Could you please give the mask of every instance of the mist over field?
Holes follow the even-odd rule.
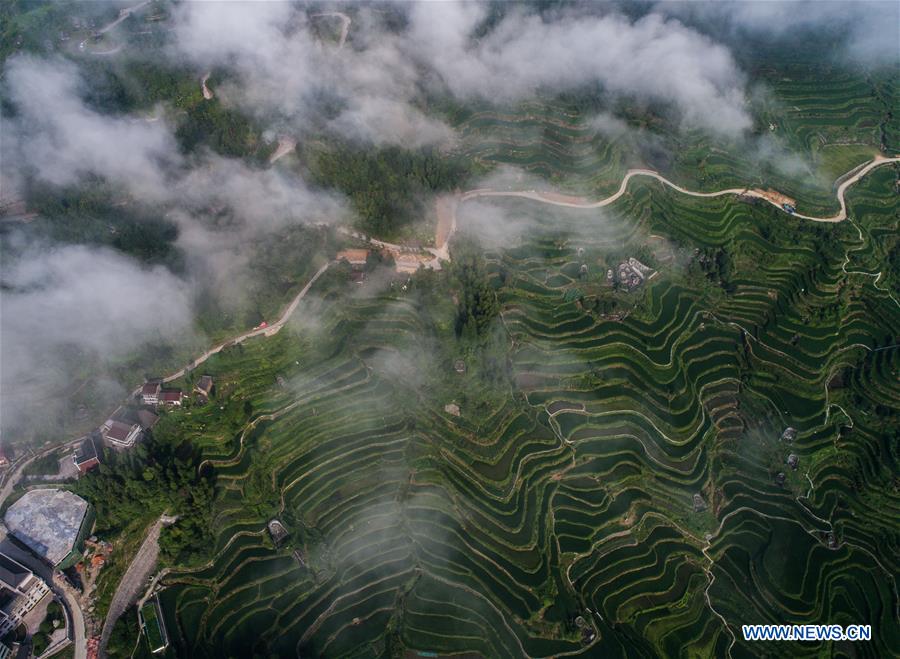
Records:
[[[130,51],[126,42],[107,61],[128,82],[128,64],[144,57],[193,71],[197,81],[210,72],[213,102],[249,115],[269,141],[282,134],[313,143],[323,138],[380,147],[451,149],[460,139],[443,107],[448,100],[500,108],[541,94],[598,91],[612,108],[619,99],[660,108],[677,127],[709,133],[710,140],[741,144],[761,162],[791,176],[814,176],[810,164],[768,136],[752,137],[752,95],[760,93],[717,33],[700,30],[705,21],[728,26],[727,41],[744,32],[785,40],[795,30],[832,29],[849,21],[842,54],[859,59],[890,61],[892,3],[827,3],[813,11],[799,11],[794,3],[659,3],[638,14],[628,5],[563,6],[541,11],[529,4],[495,6],[481,2],[405,3],[352,7],[352,29],[345,34],[339,7],[323,11],[285,2],[167,4],[163,46],[154,52]],[[214,295],[233,310],[247,303],[255,262],[246,244],[290,226],[346,221],[353,213],[340,192],[309,182],[305,168],[268,166],[201,147],[187,150],[179,133],[183,112],[163,101],[139,112],[108,110],[94,102],[99,88],[90,54],[12,54],[3,64],[5,103],[2,110],[4,199],[27,198],[38,184],[57,189],[104,181],[130,209],[140,208],[158,216],[177,233],[173,245],[183,265],[173,271],[166,263],[154,283],[162,291],[169,290],[168,277],[189,294],[171,304],[189,317],[197,295]],[[15,247],[17,227],[5,231],[4,297],[6,303],[4,348],[15,368],[3,368],[3,390],[11,392],[25,371],[39,391],[40,370],[26,355],[54,353],[59,327],[48,343],[37,333],[29,350],[17,350],[18,340],[44,324],[30,313],[15,276],[26,256]],[[663,153],[671,149],[651,133],[604,109],[593,119],[598,136],[628,142],[640,151]],[[146,334],[121,330],[111,351],[118,355],[140,348]],[[140,305],[128,314],[136,326],[160,331],[153,305]],[[104,311],[79,291],[64,291],[86,315],[99,318]],[[136,279],[147,278],[146,265],[125,256],[119,265]],[[30,268],[47,262],[51,244],[31,245]],[[51,272],[39,279],[47,298],[64,293]],[[71,332],[66,343],[84,349],[96,348],[81,332]],[[19,425],[19,415],[8,409],[1,420],[6,430]],[[337,42],[322,37],[325,27],[343,34]],[[94,21],[107,15],[92,6]],[[498,234],[506,230],[499,225],[484,230]],[[58,400],[49,394],[29,398]]]
[[[235,2],[15,0],[0,6],[0,508],[37,486],[67,488],[93,506],[92,542],[75,547],[64,600],[77,657],[98,641],[98,656],[164,656],[562,657],[751,656],[741,624],[871,624],[877,633],[860,653],[887,657],[898,646],[896,562],[898,391],[900,244],[898,228],[900,7],[896,2],[588,1]],[[784,643],[782,651],[822,655],[849,645]],[[131,446],[102,423],[111,417],[143,434]],[[39,655],[52,636],[43,623],[24,641]]]

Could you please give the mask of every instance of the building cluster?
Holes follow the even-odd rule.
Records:
[[[49,586],[29,569],[5,554],[0,553],[0,637],[4,636],[9,632],[19,626],[25,617],[50,591]]]
[[[351,267],[351,280],[357,284],[362,284],[366,279],[365,267],[367,263],[369,251],[366,249],[356,248],[340,250],[336,256],[336,261],[346,261]]]
[[[93,515],[88,502],[67,490],[39,488],[30,490],[9,507],[4,516],[4,522],[9,533],[19,544],[7,544],[0,554],[0,637],[4,637],[24,623],[31,625],[26,618],[48,597],[52,597],[50,584],[25,563],[35,566],[34,557],[49,569],[62,570],[72,566],[79,558],[83,542],[93,523]],[[11,655],[12,649],[0,642],[0,659]]]
[[[103,446],[123,450],[133,447],[159,420],[156,409],[180,407],[187,397],[180,389],[163,389],[161,381],[153,381],[143,384],[138,394],[139,408],[121,406],[94,432],[83,438],[72,456],[74,464],[83,475],[100,464]],[[214,379],[208,375],[204,375],[199,378],[194,388],[197,403],[203,405],[207,404],[214,391]]]
[[[616,271],[617,281],[629,291],[633,290],[639,286],[653,274],[653,269],[643,264],[633,257],[630,257],[618,265]],[[606,279],[611,279],[609,271]]]
[[[141,404],[152,407],[180,407],[185,397],[183,393],[180,389],[166,389],[162,387],[162,383],[158,381],[146,382],[141,388],[140,393]]]
[[[429,266],[434,260],[431,254],[413,247],[405,250],[393,245],[384,245],[381,251],[382,257],[393,259],[396,273],[409,275],[414,273],[424,266]],[[354,282],[360,284],[366,280],[366,268],[370,250],[362,248],[349,248],[339,251],[336,255],[336,261],[347,261],[351,267],[351,277]]]

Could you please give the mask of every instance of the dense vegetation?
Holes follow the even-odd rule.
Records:
[[[94,180],[77,186],[61,187],[34,184],[28,192],[29,207],[46,220],[36,224],[31,234],[35,239],[65,243],[109,246],[149,264],[165,264],[177,272],[184,268],[173,244],[177,237],[177,228],[157,213],[136,206],[105,182]]]
[[[101,464],[90,477],[78,480],[72,489],[95,505],[97,512],[96,532],[103,537],[114,536],[136,523],[147,525],[164,513],[178,517],[178,521],[160,540],[161,554],[165,562],[185,564],[206,556],[212,531],[208,521],[213,495],[213,481],[209,475],[198,473],[199,454],[189,443],[178,443],[177,437],[166,437],[164,423],[156,434],[164,439],[154,438],[140,443],[128,452],[105,451]]]
[[[332,267],[281,333],[227,348],[203,365],[218,383],[215,402],[167,413],[148,445],[114,457],[75,487],[98,507],[99,534],[135,539],[165,510],[180,517],[160,540],[169,572],[161,598],[174,651],[183,656],[605,656],[756,656],[766,650],[741,641],[742,622],[873,624],[871,644],[785,644],[777,650],[799,656],[889,656],[900,643],[896,621],[900,385],[896,166],[884,166],[848,193],[849,222],[818,225],[733,197],[693,199],[647,179],[636,179],[618,202],[602,211],[562,210],[518,198],[485,202],[491,217],[528,218],[528,232],[480,244],[478,218],[455,239],[449,268],[399,278],[373,255],[364,284],[354,284],[347,264]],[[652,165],[691,190],[768,185],[797,198],[801,212],[834,213],[833,180],[882,149],[896,149],[895,79],[879,74],[776,60],[747,61],[772,97],[754,101],[754,141],[727,143],[674,126],[664,109],[626,99],[611,107],[593,91],[533,100],[511,108],[456,106],[446,112],[461,137],[453,152],[307,143],[298,161],[320,186],[336,188],[349,197],[366,232],[391,238],[428,213],[430,194],[464,185],[468,173],[507,163],[537,176],[544,185],[598,198],[617,188],[627,167]],[[184,150],[210,149],[258,162],[266,150],[252,121],[215,103],[202,104],[187,72],[134,68],[95,99],[131,111],[164,99],[180,110],[179,139]],[[308,274],[316,247],[332,254],[335,236],[298,233],[260,241],[262,278],[250,304],[236,313],[209,301],[200,312],[234,327],[258,322]],[[633,255],[656,272],[632,288],[608,273]],[[753,150],[764,139],[804,160],[794,172]],[[612,137],[595,128],[597,110],[621,115],[631,130]],[[127,654],[137,635],[133,610],[115,633],[114,653]],[[84,229],[55,228],[61,240],[110,240],[88,219]],[[105,214],[87,191],[55,213]],[[141,233],[113,246],[151,260],[169,258],[145,249]],[[113,568],[99,592],[102,611],[116,574]],[[277,518],[287,535],[276,539],[268,523]]]
[[[468,174],[464,163],[432,147],[410,150],[392,146],[375,149],[363,145],[337,144],[327,148],[311,147],[307,156],[312,179],[322,185],[337,188],[350,199],[359,217],[359,227],[368,234],[388,238],[394,237],[400,229],[413,222],[425,220],[430,211],[427,202],[434,193],[452,189],[462,185]]]
[[[220,489],[215,501],[215,559],[212,565],[171,576],[163,601],[181,653],[211,656],[244,652],[290,654],[296,643],[310,655],[394,655],[411,648],[423,652],[477,652],[487,656],[677,654],[684,646],[711,655],[741,656],[754,653],[740,641],[738,625],[746,620],[784,622],[851,621],[862,609],[882,632],[872,646],[873,657],[895,642],[889,618],[894,599],[885,566],[893,521],[876,512],[890,503],[897,457],[884,438],[897,436],[896,389],[887,377],[899,354],[884,341],[897,332],[898,307],[875,279],[877,236],[893,222],[895,171],[887,167],[871,175],[849,196],[856,227],[788,222],[775,210],[727,199],[698,200],[672,194],[656,183],[637,184],[616,209],[618,220],[599,236],[590,211],[559,212],[519,201],[494,202],[543,219],[523,243],[489,252],[462,241],[448,275],[416,275],[405,290],[389,286],[347,296],[333,279],[319,293],[329,302],[297,311],[318,320],[304,329],[227,354],[212,366],[233,387],[225,407],[236,414],[247,401],[257,423],[235,443],[233,430],[208,426],[213,418],[181,417],[183,430],[215,464]],[[643,247],[661,274],[634,291],[612,290],[600,266],[581,274],[580,263],[610,265]],[[479,319],[492,317],[509,334],[487,352],[498,358],[497,377],[479,366]],[[285,523],[291,537],[276,548],[264,528],[273,516]],[[618,303],[615,318],[582,302]],[[800,456],[797,472],[784,463],[790,452]],[[467,372],[457,374],[453,361],[464,355]],[[461,313],[473,329],[456,334]],[[791,647],[815,655],[825,645]],[[780,439],[787,426],[797,429],[795,440]],[[461,416],[444,407],[455,401]]]

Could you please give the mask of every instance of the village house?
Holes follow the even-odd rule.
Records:
[[[100,430],[103,438],[110,445],[116,448],[130,448],[140,439],[141,433],[141,426],[136,423],[131,424],[110,418],[102,425]]]
[[[197,396],[198,403],[202,404],[206,404],[212,392],[214,386],[214,382],[212,377],[208,375],[202,375],[194,387],[194,389]]]
[[[182,406],[183,394],[179,388],[174,390],[162,390],[159,394],[159,405],[178,407]]]
[[[416,272],[423,264],[427,259],[417,255],[403,252],[395,255],[395,266],[396,272],[403,274],[411,274]]]
[[[142,387],[140,392],[141,402],[146,405],[150,405],[154,406],[158,404],[159,400],[159,395],[161,388],[161,384],[158,382],[147,382]]]
[[[100,464],[99,453],[93,435],[88,435],[76,449],[73,455],[73,461],[80,473],[84,474]]]
[[[336,256],[337,261],[345,260],[352,266],[355,268],[359,268],[365,266],[369,252],[367,249],[356,248],[354,249],[347,249],[339,251]]]
[[[158,415],[147,410],[141,409],[136,412],[137,420],[143,430],[150,430],[155,426],[159,419]]]

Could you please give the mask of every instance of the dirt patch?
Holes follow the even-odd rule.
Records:
[[[211,73],[206,73],[201,80],[201,88],[203,96],[205,100],[213,100],[214,95],[207,85],[207,82],[211,75]]]
[[[458,199],[456,195],[445,195],[437,198],[435,205],[437,218],[437,223],[435,241],[435,247],[439,250],[443,248],[452,233]]]
[[[758,189],[753,190],[762,197],[780,206],[785,205],[789,205],[796,208],[796,200],[775,190],[769,189],[764,190]]]
[[[296,140],[290,137],[284,136],[280,136],[279,138],[277,147],[270,157],[268,163],[272,164],[284,156],[294,151],[296,147]]]

